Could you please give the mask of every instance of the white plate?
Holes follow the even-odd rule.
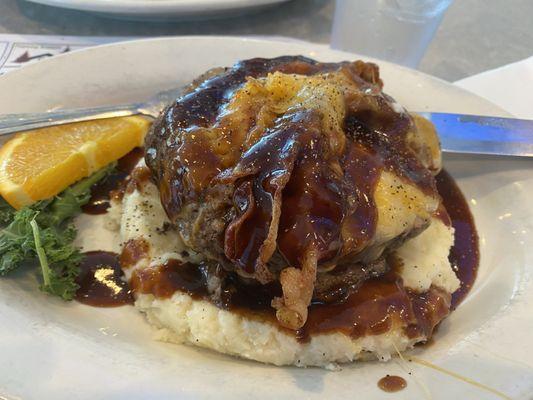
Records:
[[[401,364],[397,359],[387,363],[370,362],[344,366],[338,373],[317,369],[280,368],[237,359],[190,347],[156,342],[151,337],[151,330],[134,308],[100,309],[62,301],[39,292],[35,281],[22,272],[0,280],[0,396],[28,399],[144,399],[189,398],[324,399],[328,398],[461,399],[498,399],[497,394],[448,374],[414,363]],[[464,156],[447,156],[445,166],[458,180],[472,206],[481,239],[481,264],[478,279],[469,297],[439,328],[433,346],[417,348],[413,353],[428,362],[517,399],[531,398],[533,391],[533,316],[533,291],[531,287],[533,211],[531,205],[533,190],[533,163],[529,160]],[[258,56],[270,57],[285,54],[301,54],[325,61],[352,60],[355,56],[330,50],[323,46],[233,38],[196,38],[188,37],[129,42],[74,52],[34,64],[0,78],[0,109],[3,113],[41,111],[62,107],[77,107],[142,99],[159,90],[183,84],[210,67],[231,64],[236,60]],[[386,91],[410,109],[487,114],[505,113],[488,102],[442,81],[395,65],[380,63]],[[375,384],[386,374],[398,374],[408,379],[408,388],[394,395],[385,395]],[[109,248],[115,238],[98,228],[83,236],[86,243],[100,240],[100,247]]]
[[[33,2],[51,6],[100,13],[119,18],[134,19],[178,20],[216,18],[239,15],[248,12],[281,3],[290,0],[27,0]]]

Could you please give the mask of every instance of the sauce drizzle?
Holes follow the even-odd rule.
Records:
[[[388,393],[397,392],[407,387],[407,383],[405,379],[399,376],[391,375],[387,375],[380,379],[377,384],[380,389]]]
[[[80,265],[80,272],[77,278],[76,282],[79,286],[75,296],[76,300],[84,304],[99,307],[115,307],[133,303],[133,297],[128,285],[122,278],[122,273],[119,262],[118,255],[112,252],[100,251],[91,251],[83,254],[84,258]]]
[[[276,278],[267,264],[272,259],[274,246],[288,266],[300,266],[310,248],[316,249],[318,266],[363,259],[377,224],[377,211],[373,195],[381,170],[393,171],[397,177],[432,197],[437,197],[433,175],[419,158],[408,138],[414,127],[414,121],[406,112],[398,112],[383,92],[377,65],[362,62],[322,63],[300,56],[289,56],[270,59],[252,59],[239,62],[222,74],[207,79],[193,91],[174,102],[154,124],[146,139],[146,163],[160,192],[162,204],[170,220],[183,228],[193,248],[206,247],[205,236],[221,239],[214,258],[239,272],[264,284]],[[338,96],[318,88],[316,98],[331,104],[334,111],[324,112],[306,105],[307,99],[280,112],[264,111],[263,102],[276,101],[276,89],[272,89],[271,95],[258,94],[249,99],[248,78],[264,78],[277,72],[320,77],[325,82],[332,77],[343,88],[336,91],[345,103],[342,113],[334,105]],[[197,207],[209,198],[217,200],[216,211],[208,212],[228,216],[227,227],[223,235],[215,227],[208,232],[191,230],[190,215],[182,211],[193,204]],[[208,213],[200,212],[194,225],[212,225],[200,220]],[[281,80],[291,94],[291,84]]]
[[[451,249],[449,257],[450,262],[461,283],[460,288],[453,294],[451,306],[453,310],[463,301],[473,285],[476,278],[480,258],[479,251],[478,237],[475,226],[474,220],[466,200],[460,189],[454,180],[447,171],[443,170],[436,177],[437,188],[442,198],[444,206],[451,220],[451,224],[455,230],[455,234],[454,243]]]
[[[390,267],[389,273],[365,281],[361,287],[348,296],[344,302],[323,303],[315,300],[310,307],[308,319],[303,328],[295,333],[300,342],[308,340],[312,335],[329,332],[342,332],[352,337],[381,334],[388,331],[399,322],[405,324],[405,332],[408,337],[430,336],[438,324],[450,311],[451,295],[433,286],[425,293],[415,293],[405,288],[400,276],[395,272],[397,268],[393,256],[386,260]],[[209,297],[207,287],[209,265],[184,264],[174,260],[170,260],[159,267],[141,272],[132,278],[132,289],[141,293],[152,293],[157,297],[168,298],[176,291],[186,292],[194,298],[200,298],[210,301],[219,307],[243,314],[249,317],[256,317],[276,322],[275,316],[270,304],[272,298],[280,294],[280,288],[277,282],[267,285],[251,285],[244,282],[235,273],[224,271],[220,278],[224,280],[220,298]],[[440,193],[449,212],[452,224],[456,229],[456,240],[450,257],[463,286],[453,295],[456,302],[465,295],[475,278],[479,259],[475,226],[467,204],[450,174],[443,172],[437,178]]]
[[[117,167],[112,173],[102,180],[93,185],[91,189],[91,196],[89,202],[82,207],[82,211],[87,214],[95,215],[100,214],[104,214],[110,206],[110,193],[118,189],[127,177],[132,171],[137,163],[144,156],[144,150],[138,146],[117,161]]]

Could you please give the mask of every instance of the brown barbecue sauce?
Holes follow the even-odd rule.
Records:
[[[380,389],[386,392],[391,393],[400,391],[407,387],[407,383],[405,379],[399,376],[391,375],[387,375],[380,379],[377,384]]]
[[[450,253],[450,261],[462,285],[451,297],[446,293],[433,287],[427,292],[419,294],[408,290],[404,287],[392,260],[388,260],[391,268],[390,272],[378,278],[368,280],[342,303],[325,304],[315,303],[310,305],[308,319],[304,327],[295,333],[302,342],[308,340],[311,334],[338,331],[354,337],[379,334],[389,331],[396,323],[407,323],[406,334],[411,337],[422,335],[430,336],[437,323],[448,314],[450,306],[454,309],[464,298],[472,286],[476,276],[479,259],[478,240],[473,219],[463,195],[451,176],[445,170],[436,177],[437,187],[446,210],[438,215],[446,222],[450,221],[455,230],[455,242]],[[135,248],[125,247],[129,250],[120,257],[112,253],[98,251],[86,253],[77,282],[80,286],[75,298],[82,303],[94,306],[112,307],[132,303],[133,299],[128,284],[121,279],[120,263],[124,267],[135,263],[137,258],[144,257],[144,247],[136,243]],[[158,297],[169,297],[178,290],[197,298],[208,298],[207,281],[201,265],[181,264],[175,260],[169,260],[161,266],[135,273],[131,281],[132,289],[141,293],[151,293]],[[219,298],[212,300],[219,307],[275,321],[274,312],[270,304],[272,298],[281,294],[279,283],[253,286],[242,283],[238,277],[230,274]],[[104,182],[93,187],[91,201],[83,210],[93,214],[104,212],[109,206],[109,192],[122,186],[126,190],[125,180],[142,155],[142,150],[136,149],[120,160],[117,173],[111,176]],[[146,169],[139,169],[138,178],[129,181],[144,180]]]
[[[457,291],[453,293],[451,305],[453,310],[463,301],[473,285],[476,278],[479,262],[479,250],[478,237],[473,217],[470,211],[468,204],[461,191],[454,180],[447,171],[444,170],[437,175],[436,180],[438,190],[443,200],[443,204],[448,214],[455,232],[454,244],[451,249],[449,257],[452,267],[461,282],[461,286]]]
[[[352,337],[359,337],[384,333],[397,324],[406,325],[405,332],[409,337],[430,336],[438,323],[449,313],[450,305],[455,308],[468,292],[475,278],[479,261],[478,241],[473,219],[467,203],[453,179],[447,172],[443,171],[437,176],[437,185],[455,230],[455,242],[450,255],[450,260],[461,282],[461,288],[450,298],[449,294],[436,287],[432,287],[425,293],[416,293],[404,287],[401,278],[395,271],[398,267],[389,256],[390,271],[383,276],[367,280],[343,302],[330,304],[312,303],[309,308],[309,314],[305,326],[295,333],[300,341],[307,341],[312,334],[331,332],[342,332]],[[206,275],[202,272],[205,266],[169,260],[161,266],[135,273],[131,281],[132,289],[140,293],[152,293],[157,297],[168,298],[177,290],[195,297],[211,301],[219,307],[258,318],[275,321],[274,311],[270,304],[272,298],[280,295],[281,289],[278,281],[268,285],[256,285],[244,284],[236,275],[227,275],[221,296],[214,300],[208,296]]]
[[[100,307],[114,307],[133,303],[133,297],[128,285],[122,278],[123,273],[120,267],[118,255],[112,252],[100,251],[91,251],[83,254],[84,257],[80,265],[80,272],[77,278],[76,282],[79,286],[74,299],[80,302],[88,305]]]
[[[221,186],[234,185],[233,208],[236,215],[228,224],[224,236],[224,256],[238,269],[263,283],[272,280],[272,274],[260,260],[270,258],[274,230],[277,234],[277,249],[289,265],[300,265],[311,247],[316,250],[319,266],[335,264],[337,260],[348,254],[358,254],[373,236],[376,223],[377,210],[371,194],[381,171],[386,169],[429,195],[437,195],[433,175],[415,155],[407,139],[413,127],[413,120],[406,112],[399,113],[391,104],[391,99],[381,92],[382,85],[377,66],[361,62],[321,63],[300,56],[286,56],[273,59],[253,59],[239,62],[224,73],[206,80],[192,92],[172,104],[154,124],[146,139],[147,148],[145,160],[160,191],[162,204],[171,221],[179,220],[182,207],[192,201],[202,202]],[[318,110],[295,107],[274,119],[259,140],[240,141],[240,135],[224,123],[225,109],[233,95],[250,78],[260,78],[275,72],[313,75],[331,72],[340,73],[350,81],[353,90],[346,94],[346,114],[344,120],[345,145],[331,146],[337,135],[323,134],[323,125],[327,123],[331,128],[336,121],[323,121],[324,115]],[[249,104],[251,114],[244,113],[239,123],[244,131],[253,132],[256,119],[254,104]],[[207,132],[214,127],[219,136],[214,147]],[[218,149],[221,143],[233,149],[222,156]]]
[[[106,213],[108,208],[110,207],[110,199],[113,195],[113,192],[120,193],[126,179],[133,170],[135,166],[144,155],[144,150],[138,146],[116,162],[117,166],[113,172],[105,178],[93,185],[91,189],[91,196],[89,202],[82,207],[82,211],[85,213],[94,215]]]

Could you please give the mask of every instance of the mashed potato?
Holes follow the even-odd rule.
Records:
[[[386,361],[398,350],[404,350],[427,338],[421,336],[412,338],[405,335],[401,325],[395,326],[386,333],[354,339],[341,333],[322,334],[313,336],[309,342],[301,343],[292,336],[271,323],[250,318],[218,308],[209,302],[201,300],[194,300],[187,294],[176,292],[171,298],[161,299],[148,294],[137,294],[135,306],[146,315],[148,322],[158,329],[158,339],[170,342],[191,344],[245,358],[278,365],[315,366],[330,367],[340,363],[363,359],[375,358]],[[201,258],[186,248],[176,232],[166,232],[163,228],[167,218],[159,199],[157,188],[150,182],[146,182],[141,189],[125,194],[122,204],[115,203],[109,214],[110,226],[120,230],[122,242],[142,238],[150,244],[149,254],[132,267],[125,270],[126,278],[130,280],[133,271],[160,264],[166,259],[173,258],[187,261],[198,262]],[[430,227],[421,234],[405,243],[397,252],[403,264],[401,272],[405,286],[417,291],[425,291],[433,284],[450,293],[459,288],[459,282],[448,261],[448,254],[453,241],[453,230],[437,219],[433,219]]]

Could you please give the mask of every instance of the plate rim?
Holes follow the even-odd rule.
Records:
[[[255,43],[259,45],[277,43],[284,45],[297,45],[302,47],[308,47],[313,46],[321,51],[325,51],[334,53],[354,59],[362,59],[366,61],[372,62],[409,73],[430,81],[435,81],[457,92],[470,97],[487,105],[494,109],[496,116],[512,116],[512,114],[500,106],[462,87],[455,85],[451,82],[424,72],[388,61],[356,53],[334,49],[325,44],[315,43],[296,39],[288,38],[285,40],[278,37],[263,37],[228,35],[177,35],[175,36],[137,38],[116,42],[108,43],[77,49],[67,53],[58,54],[53,57],[47,58],[38,62],[26,65],[8,73],[0,76],[0,80],[4,79],[8,76],[17,76],[33,69],[45,68],[54,63],[61,62],[65,58],[78,57],[83,57],[87,54],[103,48],[119,48],[125,46],[140,45],[147,43],[183,41],[219,41],[223,42],[230,41]]]
[[[292,0],[224,0],[224,4],[216,0],[107,0],[24,0],[29,2],[49,6],[114,15],[149,16],[155,16],[164,13],[172,13],[168,16],[198,17],[205,16],[211,16],[216,17],[219,12],[222,15],[226,13],[242,11],[243,12],[257,8],[272,6],[282,3],[287,2]]]

